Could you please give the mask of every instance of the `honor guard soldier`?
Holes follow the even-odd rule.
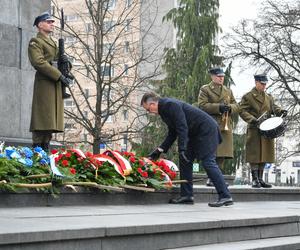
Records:
[[[274,152],[274,139],[270,139],[266,138],[260,134],[259,127],[262,117],[271,117],[271,115],[283,116],[284,118],[287,114],[287,111],[282,109],[274,103],[273,97],[265,92],[266,86],[268,79],[265,74],[257,74],[259,75],[254,75],[255,87],[243,96],[239,104],[240,108],[240,116],[244,121],[248,123],[247,127],[246,146],[246,162],[250,163],[252,179],[252,188],[270,188],[271,185],[263,181],[263,172],[266,163],[273,163],[275,159]]]
[[[239,108],[233,95],[232,90],[225,86],[224,85],[224,77],[225,75],[222,68],[216,67],[209,70],[211,78],[211,82],[209,84],[202,86],[199,93],[198,102],[199,107],[206,112],[215,119],[218,124],[221,131],[222,139],[222,143],[218,145],[216,157],[217,164],[224,173],[224,160],[233,158],[233,134],[232,115],[238,112]],[[207,181],[207,186],[212,186],[212,183],[209,178]]]
[[[30,40],[28,48],[28,54],[31,65],[36,69],[33,92],[32,107],[30,129],[32,133],[33,147],[40,146],[46,151],[48,151],[50,141],[52,137],[52,133],[64,132],[64,106],[61,83],[69,85],[71,80],[63,76],[55,65],[58,55],[58,46],[50,36],[50,35],[54,30],[54,24],[55,20],[51,17],[49,13],[45,12],[35,18],[33,25],[37,27],[38,31],[36,37]],[[66,56],[63,60],[68,60]]]

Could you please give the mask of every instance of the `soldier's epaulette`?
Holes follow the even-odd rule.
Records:
[[[202,85],[200,89],[203,89],[209,87],[209,84],[204,84],[206,85]]]
[[[31,46],[35,46],[39,44],[39,42],[37,38],[33,38],[29,41],[29,45]]]

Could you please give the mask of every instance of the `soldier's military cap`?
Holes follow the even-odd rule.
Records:
[[[37,26],[39,22],[49,20],[49,21],[53,21],[53,22],[55,21],[48,12],[45,12],[35,18],[33,26]]]
[[[225,75],[223,69],[219,67],[217,67],[210,69],[209,72],[211,75],[224,76]]]
[[[264,84],[266,84],[268,81],[268,79],[266,75],[264,74],[257,74],[259,75],[254,75],[255,82],[256,81],[258,81]]]

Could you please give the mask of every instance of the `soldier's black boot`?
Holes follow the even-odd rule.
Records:
[[[261,186],[260,182],[258,178],[258,170],[251,170],[252,178],[252,187],[255,188],[261,188]]]
[[[43,150],[47,153],[49,153],[49,143],[42,143],[41,146]]]
[[[271,188],[272,186],[273,185],[264,182],[263,179],[263,171],[264,171],[263,169],[259,169],[258,172],[258,179],[260,183],[261,187],[266,188]]]
[[[41,147],[41,143],[33,143],[32,146],[32,148],[39,147]]]

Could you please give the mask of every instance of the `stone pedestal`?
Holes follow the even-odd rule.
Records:
[[[28,43],[31,38],[36,35],[36,29],[33,25],[34,18],[43,12],[50,10],[50,0],[37,1],[25,0],[1,0],[0,17],[0,108],[0,141],[3,140],[10,144],[12,143],[17,144],[31,143],[31,134],[29,131],[29,127],[31,112],[31,105],[33,88],[33,84],[35,71],[30,64],[27,53]]]
[[[208,178],[206,174],[193,173],[193,179],[196,179],[200,181],[195,182],[195,185],[206,185],[207,178]],[[225,181],[227,183],[230,185],[233,185],[234,183],[235,176],[229,175],[224,175]]]

